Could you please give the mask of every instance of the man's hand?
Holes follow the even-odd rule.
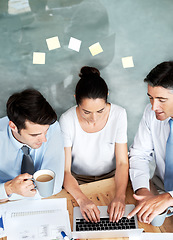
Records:
[[[100,221],[100,212],[96,205],[90,200],[85,196],[82,200],[79,201],[79,204],[82,215],[87,222],[92,221],[90,222],[94,222],[96,223]]]
[[[125,209],[125,198],[126,197],[122,198],[115,197],[111,202],[108,207],[108,211],[107,209],[109,216],[110,223],[111,222],[116,222],[114,221],[118,222],[123,216]]]
[[[150,224],[154,217],[163,212],[170,206],[171,206],[172,198],[170,194],[168,193],[161,194],[156,196],[152,194],[149,190],[142,191],[146,193],[147,194],[139,195],[133,194],[134,197],[138,202],[136,207],[128,214],[127,218],[130,218],[136,214],[137,214],[138,218],[139,221],[142,222]]]
[[[25,197],[31,197],[35,196],[36,192],[35,187],[32,180],[27,180],[32,178],[32,175],[25,173],[26,174],[22,174],[16,177],[12,180],[5,183],[5,188],[7,195],[10,195],[14,193],[21,195]]]

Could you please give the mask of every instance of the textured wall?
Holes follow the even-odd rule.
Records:
[[[7,0],[0,0],[0,7],[0,116],[5,116],[5,104],[8,98],[13,92],[29,87],[33,87],[41,91],[53,106],[59,115],[74,104],[74,89],[78,79],[78,72],[83,65],[88,65],[98,67],[101,71],[102,76],[106,81],[109,87],[109,101],[116,103],[126,108],[128,116],[128,130],[129,146],[132,142],[136,131],[144,108],[148,101],[146,94],[146,86],[143,82],[144,76],[157,64],[166,60],[172,60],[173,32],[173,23],[172,19],[173,5],[173,0],[125,0],[121,1],[117,0],[32,0],[29,1],[25,0],[18,1],[10,0],[7,6]],[[46,52],[46,65],[32,65],[32,55],[34,51]],[[46,39],[58,35],[61,45],[60,49],[49,51],[46,44]],[[70,37],[74,37],[82,41],[81,49],[79,53],[68,49],[68,44]],[[99,41],[104,51],[100,54],[93,57],[87,47]],[[126,69],[122,68],[121,57],[133,56],[135,67]]]

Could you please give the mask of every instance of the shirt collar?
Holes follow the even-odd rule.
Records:
[[[168,118],[164,120],[164,123],[165,125],[168,124],[170,119],[172,118],[170,117],[168,117]]]
[[[16,140],[12,133],[12,131],[10,127],[8,125],[8,128],[9,138],[13,145],[16,149],[20,149],[24,144],[20,143],[17,139]]]

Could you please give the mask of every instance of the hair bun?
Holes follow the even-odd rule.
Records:
[[[93,67],[85,66],[81,68],[79,75],[79,77],[84,78],[92,75],[96,75],[100,76],[100,73],[98,69]]]

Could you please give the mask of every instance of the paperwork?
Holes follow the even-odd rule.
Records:
[[[129,238],[129,240],[164,240],[162,239],[167,240],[172,240],[173,238],[173,233],[141,233],[141,235],[140,236],[136,238],[132,237]]]
[[[63,239],[60,233],[63,231],[71,238],[71,231],[70,226],[69,215],[67,210],[67,206],[66,199],[45,199],[43,200],[24,200],[10,203],[2,204],[6,206],[6,210],[3,215],[4,223],[4,229],[7,236],[8,240],[41,240],[59,239]]]

